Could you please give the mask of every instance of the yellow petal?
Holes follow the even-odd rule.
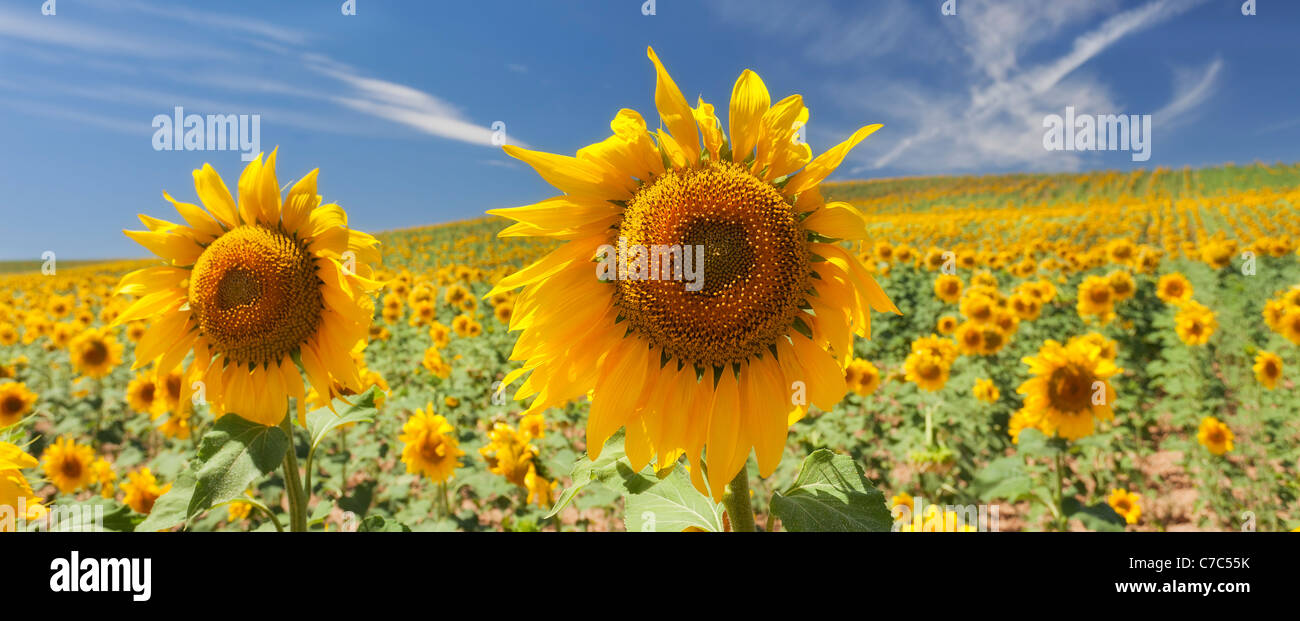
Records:
[[[785,195],[790,196],[798,194],[819,184],[833,172],[840,165],[851,149],[868,136],[881,128],[882,124],[873,124],[859,129],[848,139],[817,157],[803,170],[793,177],[784,189]]]
[[[729,130],[734,162],[743,162],[752,154],[758,142],[762,128],[761,121],[771,104],[770,95],[761,78],[753,71],[746,69],[739,77],[733,88],[730,105],[729,120]]]
[[[699,137],[692,109],[652,48],[648,47],[646,53],[655,66],[657,77],[655,93],[655,102],[661,118],[661,123],[672,136],[685,155],[688,162],[693,163],[699,159]]]

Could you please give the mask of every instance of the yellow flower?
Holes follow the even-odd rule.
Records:
[[[955,331],[955,341],[960,352],[965,355],[978,355],[984,350],[983,335],[983,331],[980,325],[971,321],[967,321],[958,326]]]
[[[557,482],[547,480],[536,473],[535,464],[530,464],[524,479],[524,486],[527,490],[526,503],[535,503],[538,507],[545,508],[551,504],[553,494],[558,486]]]
[[[11,324],[7,322],[0,322],[0,345],[9,346],[15,345],[19,340],[19,335],[15,327]]]
[[[948,510],[932,504],[926,506],[925,513],[919,529],[915,519],[902,525],[898,532],[976,532],[975,526],[964,522],[964,516],[960,512]]]
[[[101,457],[92,462],[91,468],[94,474],[94,479],[101,487],[101,495],[105,498],[112,498],[114,490],[113,483],[118,477],[112,467],[111,463]]]
[[[0,429],[14,425],[32,411],[32,407],[38,399],[38,395],[28,390],[25,383],[5,382],[0,384]]]
[[[924,352],[913,352],[904,360],[905,379],[916,384],[921,389],[928,391],[938,391],[946,384],[949,374],[949,369],[943,358]]]
[[[1198,442],[1204,446],[1215,455],[1220,455],[1233,450],[1234,433],[1226,425],[1213,416],[1205,416],[1199,426],[1197,436]]]
[[[458,441],[454,433],[454,429],[443,416],[434,414],[432,403],[429,403],[424,410],[417,409],[404,425],[399,440],[404,443],[402,451],[402,462],[406,464],[408,473],[427,476],[434,482],[441,483],[454,477],[454,470],[462,465],[457,459],[465,454],[458,446]]]
[[[444,398],[444,405],[449,408],[455,408],[460,405],[460,401],[457,397],[449,395]]]
[[[379,262],[378,240],[348,227],[346,211],[334,204],[320,205],[315,169],[296,182],[282,200],[275,169],[276,151],[264,160],[260,155],[246,166],[238,182],[238,205],[210,164],[194,172],[196,192],[207,210],[175,200],[165,193],[186,224],[177,224],[141,215],[147,231],[124,231],[127,235],[167,262],[125,274],[114,293],[136,295],[136,301],[115,319],[114,325],[147,318],[152,325],[135,349],[135,369],[153,363],[160,377],[174,370],[193,352],[187,377],[202,378],[206,399],[217,416],[230,412],[260,424],[276,425],[285,417],[290,396],[295,398],[301,411],[306,407],[304,380],[295,360],[300,360],[308,382],[321,394],[331,397],[335,381],[356,391],[361,387],[357,368],[349,353],[354,345],[367,338],[374,305],[368,295],[382,284],[371,279],[371,264]],[[185,383],[180,405],[186,407],[191,383]],[[345,268],[343,254],[351,253]]]
[[[936,327],[939,334],[946,335],[953,333],[957,329],[958,322],[957,318],[949,315],[939,317]]]
[[[62,435],[51,445],[46,448],[43,457],[43,468],[48,479],[64,494],[74,493],[95,481],[92,465],[94,454],[91,446],[79,445],[72,439]]]
[[[707,488],[716,499],[755,451],[761,477],[773,473],[783,454],[790,416],[788,387],[802,381],[814,405],[828,411],[846,394],[842,371],[852,354],[852,335],[868,336],[868,310],[898,312],[857,257],[838,243],[867,238],[864,217],[849,203],[825,201],[819,187],[852,148],[881,126],[862,127],[850,139],[814,159],[809,145],[793,139],[809,115],[797,95],[773,104],[762,79],[745,70],[733,90],[726,133],[709,103],[691,107],[655,54],[647,50],[658,76],[655,94],[662,129],[650,129],[638,113],[624,108],[611,123],[613,135],[568,157],[506,146],[506,152],[532,166],[563,194],[530,206],[488,212],[516,220],[501,236],[542,236],[566,241],[545,258],[501,280],[485,297],[524,286],[512,314],[528,318],[514,353],[525,365],[507,377],[508,384],[531,371],[522,398],[537,394],[529,412],[560,406],[593,391],[586,430],[588,451],[597,459],[607,438],[623,426],[630,467],[639,471],[653,459],[682,452],[697,467],[707,449]],[[610,250],[622,241],[631,247],[707,245],[702,289],[688,288],[694,280],[640,278],[639,263],[615,270]],[[706,489],[702,466],[690,469],[696,489]]]
[[[1091,332],[1081,336],[1071,337],[1067,343],[1067,346],[1080,342],[1088,343],[1097,347],[1103,360],[1114,362],[1118,354],[1118,343],[1097,332]]]
[[[1114,296],[1115,301],[1121,301],[1129,298],[1133,296],[1136,290],[1136,284],[1130,272],[1123,270],[1117,270],[1110,273],[1107,277],[1107,281],[1110,286]]]
[[[107,375],[120,364],[123,348],[106,328],[86,330],[71,340],[69,346],[72,365],[79,373],[92,378],[101,378]]]
[[[10,507],[9,514],[17,519],[20,508],[26,506],[22,517],[27,520],[35,520],[45,515],[46,509],[41,503],[41,498],[35,495],[30,484],[21,471],[35,467],[39,464],[36,459],[17,446],[7,442],[0,442],[0,507]],[[7,532],[9,525],[7,520],[0,520],[0,532]]]
[[[1099,276],[1088,276],[1079,285],[1078,294],[1077,311],[1080,317],[1095,315],[1104,323],[1109,321],[1113,313],[1115,294],[1107,278]]]
[[[138,374],[128,385],[126,391],[127,402],[134,412],[148,414],[151,420],[155,419],[166,410],[166,403],[164,397],[158,390],[158,386],[153,377],[147,374]]]
[[[1300,345],[1300,307],[1294,307],[1285,313],[1278,322],[1279,328],[1277,332],[1294,344]]]
[[[447,379],[450,375],[451,368],[443,359],[440,353],[436,347],[431,347],[426,349],[422,361],[422,366],[432,374],[443,379]]]
[[[1266,351],[1262,351],[1256,356],[1253,369],[1257,380],[1269,390],[1275,389],[1278,382],[1282,376],[1283,370],[1283,361],[1278,355]]]
[[[1162,276],[1157,283],[1157,296],[1167,304],[1177,306],[1191,299],[1194,290],[1191,284],[1183,274],[1175,272]]]
[[[963,286],[961,279],[954,275],[942,274],[935,279],[934,286],[935,295],[941,300],[947,303],[956,303],[961,297]]]
[[[519,431],[525,442],[544,437],[546,428],[545,418],[540,412],[523,416],[520,421],[519,426]]]
[[[1175,330],[1180,339],[1186,344],[1192,346],[1205,345],[1218,327],[1215,313],[1196,301],[1187,301],[1181,307],[1175,318]]]
[[[170,490],[172,483],[160,487],[155,476],[147,466],[139,470],[128,473],[126,482],[122,483],[121,487],[125,494],[124,502],[135,511],[142,514],[149,514],[158,498]]]
[[[906,492],[900,492],[900,493],[892,497],[890,504],[891,509],[894,507],[903,506],[907,507],[910,511],[914,511],[914,500],[912,496]]]
[[[991,379],[977,379],[973,389],[973,395],[977,400],[989,403],[996,403],[1000,397],[1000,391]]]
[[[911,346],[911,351],[915,353],[926,353],[941,359],[946,366],[951,366],[958,356],[957,345],[950,339],[941,338],[933,334],[928,337],[922,337],[915,340]]]
[[[1064,346],[1053,340],[1047,340],[1036,355],[1022,359],[1033,377],[1021,384],[1017,392],[1025,396],[1023,409],[1026,413],[1017,424],[1039,428],[1047,435],[1057,435],[1068,440],[1076,440],[1094,433],[1095,420],[1112,420],[1115,392],[1107,379],[1121,371],[1112,361],[1106,360],[1096,345],[1081,339]]]
[[[430,324],[429,330],[429,334],[436,348],[446,348],[450,342],[451,329],[444,324],[435,321]]]
[[[848,366],[845,373],[848,389],[862,396],[872,395],[877,389],[881,382],[880,372],[875,365],[865,359],[853,359]]]
[[[230,502],[227,506],[227,522],[233,523],[247,519],[251,512],[253,505],[242,500],[237,500]]]
[[[1118,514],[1125,519],[1127,524],[1136,524],[1141,516],[1140,495],[1121,488],[1122,489],[1112,489],[1107,499],[1107,503]]]
[[[525,478],[537,451],[519,434],[507,424],[498,422],[494,424],[489,433],[490,442],[478,450],[488,463],[490,472],[503,476],[513,484],[526,487]]]
[[[190,422],[191,412],[187,409],[173,411],[164,422],[159,426],[159,430],[165,437],[183,440],[189,438],[192,430]]]

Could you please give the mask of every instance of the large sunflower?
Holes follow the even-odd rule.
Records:
[[[306,405],[304,384],[297,361],[318,394],[335,396],[334,385],[361,390],[357,367],[348,352],[367,335],[374,307],[367,294],[378,288],[369,265],[379,260],[377,239],[348,227],[346,212],[336,204],[319,204],[315,169],[293,185],[283,201],[275,173],[276,151],[263,162],[261,155],[246,166],[238,182],[238,205],[210,164],[194,172],[196,191],[207,211],[164,195],[186,221],[186,226],[140,215],[148,231],[123,231],[168,263],[131,272],[123,277],[116,290],[139,298],[116,318],[115,325],[148,317],[154,324],[136,346],[135,369],[153,363],[160,379],[177,369],[190,351],[195,354],[183,377],[202,377],[207,399],[218,416],[229,411],[261,424],[276,425],[284,418],[289,397],[294,397],[301,411]],[[188,405],[192,382],[182,382],[180,408]]]
[[[780,460],[792,409],[792,386],[803,386],[812,404],[829,411],[845,394],[844,370],[851,358],[854,333],[869,338],[869,310],[899,312],[858,259],[838,242],[867,238],[864,217],[846,202],[825,202],[818,187],[854,146],[881,126],[871,124],[815,159],[797,132],[809,115],[799,94],[774,103],[758,74],[745,70],[734,87],[726,130],[703,99],[692,109],[651,48],[648,53],[657,73],[655,98],[663,129],[649,129],[639,113],[624,108],[611,121],[612,136],[569,157],[505,146],[507,153],[529,164],[563,194],[534,205],[488,212],[517,220],[501,236],[539,236],[568,241],[548,256],[499,282],[487,297],[524,286],[515,302],[509,328],[522,331],[511,358],[525,362],[504,384],[531,372],[514,398],[536,397],[528,412],[537,412],[592,393],[586,444],[594,459],[617,428],[626,427],[626,452],[635,469],[686,452],[696,487],[705,490],[701,454],[707,446],[707,488],[716,499],[755,449],[761,476],[771,475]],[[649,279],[620,268],[617,279],[598,280],[594,261],[603,246],[704,248],[702,288],[678,278]],[[685,261],[680,255],[661,264],[661,276]]]

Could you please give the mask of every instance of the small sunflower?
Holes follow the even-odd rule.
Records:
[[[528,472],[524,479],[524,486],[527,490],[526,503],[535,503],[538,507],[545,508],[550,506],[555,491],[558,487],[558,482],[549,481],[537,474],[535,464],[530,463]]]
[[[1023,359],[1033,377],[1021,384],[1017,392],[1025,396],[1021,423],[1039,428],[1047,435],[1057,435],[1068,440],[1076,440],[1094,433],[1095,420],[1109,420],[1113,418],[1112,405],[1115,400],[1115,393],[1108,379],[1121,371],[1114,363],[1105,359],[1097,345],[1084,341],[1077,341],[1065,346],[1054,340],[1047,340],[1037,355]]]
[[[166,410],[166,403],[152,375],[148,374],[138,374],[128,385],[126,391],[127,402],[133,411],[149,415],[151,420],[155,419]]]
[[[1125,300],[1133,296],[1136,290],[1136,284],[1131,273],[1126,270],[1117,270],[1112,272],[1106,277],[1113,293],[1116,302]]]
[[[788,386],[803,381],[813,405],[829,411],[845,394],[843,371],[851,358],[854,333],[869,338],[869,310],[898,312],[857,256],[839,244],[867,238],[864,216],[846,202],[825,202],[819,187],[852,148],[881,126],[869,125],[814,160],[810,146],[796,138],[809,113],[798,94],[773,103],[762,80],[752,70],[743,72],[733,90],[726,133],[709,103],[691,107],[652,49],[647,52],[657,75],[655,99],[664,129],[650,129],[637,111],[622,109],[611,122],[612,136],[569,157],[505,146],[507,153],[529,164],[564,194],[531,206],[489,211],[518,221],[501,236],[543,236],[567,241],[545,258],[503,279],[484,297],[525,286],[515,301],[510,329],[522,330],[513,357],[525,363],[504,384],[531,373],[514,398],[536,397],[529,412],[559,406],[592,392],[586,443],[592,458],[598,457],[606,440],[620,427],[626,427],[625,445],[633,470],[685,451],[696,489],[706,490],[700,459],[708,447],[707,488],[717,500],[754,450],[762,477],[771,475],[782,457],[791,409]],[[618,278],[598,280],[592,258],[622,243],[629,247],[704,248],[702,289],[690,289],[684,280],[636,278],[634,270],[617,270]]]
[[[1279,380],[1281,379],[1283,371],[1283,360],[1277,355],[1271,352],[1261,351],[1256,357],[1254,362],[1253,369],[1257,381],[1268,389],[1271,390],[1275,389]]]
[[[0,507],[8,509],[10,517],[18,517],[19,507],[26,507],[20,517],[30,520],[35,520],[45,515],[47,510],[42,504],[40,497],[35,494],[30,483],[23,474],[21,470],[34,468],[38,466],[37,460],[17,446],[8,442],[0,442]],[[0,532],[7,532],[13,523],[12,519],[0,520]]]
[[[941,274],[935,279],[934,286],[934,290],[937,297],[946,303],[955,303],[960,300],[963,287],[961,279],[954,275],[946,274]]]
[[[904,364],[905,379],[916,384],[921,389],[933,392],[943,388],[949,377],[949,367],[944,359],[929,352],[913,352],[905,359]]]
[[[868,396],[874,393],[881,383],[881,377],[878,368],[869,361],[862,359],[853,359],[845,370],[846,384],[850,390],[861,396]]]
[[[998,388],[991,379],[985,379],[981,378],[976,380],[972,393],[977,400],[987,403],[996,403],[1000,398],[1000,392]]]
[[[172,483],[159,487],[157,479],[147,466],[139,470],[128,473],[126,482],[122,483],[121,487],[125,494],[124,502],[135,511],[142,514],[149,514],[158,498],[170,490]]]
[[[1205,416],[1199,426],[1197,436],[1198,442],[1209,450],[1213,455],[1220,455],[1233,450],[1234,434],[1228,426],[1213,416]]]
[[[525,477],[532,466],[532,461],[537,455],[537,450],[531,445],[526,437],[507,424],[499,422],[494,424],[489,433],[489,443],[479,449],[479,453],[487,461],[490,472],[500,475],[513,484],[526,487]]]
[[[1080,317],[1096,316],[1104,323],[1108,322],[1113,315],[1115,294],[1107,278],[1100,276],[1088,276],[1079,285],[1078,292],[1077,311]]]
[[[1300,307],[1293,307],[1279,318],[1277,332],[1294,344],[1300,345]]]
[[[14,425],[32,411],[33,406],[38,399],[38,395],[29,390],[25,383],[9,382],[0,383],[0,429]]]
[[[1205,345],[1218,327],[1215,313],[1196,301],[1188,301],[1182,305],[1175,318],[1175,330],[1180,339],[1186,344],[1192,346]]]
[[[68,343],[72,365],[82,375],[93,378],[103,378],[121,363],[123,347],[107,328],[86,329]]]
[[[939,318],[936,324],[936,329],[939,334],[946,335],[953,333],[956,329],[958,325],[958,321],[956,317],[950,315],[946,315]]]
[[[276,151],[264,160],[260,156],[245,167],[238,184],[238,205],[210,164],[194,172],[196,191],[206,209],[165,196],[187,223],[182,225],[140,215],[148,231],[125,231],[126,235],[164,259],[167,264],[134,271],[123,277],[115,293],[137,295],[137,300],[116,318],[115,325],[148,318],[152,327],[136,346],[136,369],[152,363],[160,376],[175,370],[193,352],[190,368],[204,382],[207,399],[217,415],[230,411],[259,424],[276,425],[286,416],[289,397],[294,397],[301,413],[306,408],[304,382],[297,360],[312,387],[329,396],[335,383],[357,390],[361,387],[356,366],[349,354],[354,344],[367,338],[374,306],[368,294],[380,288],[369,267],[379,259],[377,239],[348,227],[346,211],[334,204],[320,205],[315,169],[294,184],[283,200],[275,173]],[[191,386],[186,381],[180,403],[185,405]]]
[[[95,475],[92,465],[94,461],[94,452],[90,446],[76,444],[75,440],[61,435],[54,444],[46,448],[43,457],[43,467],[47,479],[56,486],[60,492],[66,494],[73,493],[89,485],[94,481]]]
[[[1125,519],[1127,524],[1136,524],[1141,516],[1140,494],[1132,493],[1125,489],[1112,489],[1107,498],[1108,505],[1118,514]]]
[[[432,481],[440,483],[451,479],[454,475],[454,470],[462,465],[457,459],[465,454],[459,447],[453,428],[444,416],[434,414],[433,403],[429,403],[424,410],[418,409],[404,424],[399,439],[403,444],[401,459],[406,466],[408,473],[428,476]]]
[[[978,324],[970,321],[966,321],[956,327],[954,338],[960,352],[965,355],[979,355],[984,350],[983,333],[983,328]]]
[[[1157,283],[1157,296],[1167,304],[1177,306],[1191,299],[1194,290],[1191,284],[1183,274],[1177,272],[1173,272],[1160,277]]]

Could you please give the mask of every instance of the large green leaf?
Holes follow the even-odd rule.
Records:
[[[1100,503],[1089,506],[1083,506],[1076,498],[1067,498],[1062,501],[1063,512],[1068,518],[1080,520],[1086,528],[1095,531],[1124,531],[1126,524],[1125,519],[1118,514],[1107,503]]]
[[[1017,501],[1031,496],[1033,485],[1021,456],[1009,456],[994,460],[976,475],[971,485],[972,491],[976,493],[980,499],[986,501],[1000,500]]]
[[[820,448],[805,459],[795,482],[787,491],[775,493],[771,502],[771,512],[781,519],[785,529],[795,532],[820,531],[841,531],[887,532],[891,530],[892,519],[883,494],[867,481],[860,467],[852,458]]]
[[[723,528],[723,507],[697,491],[682,468],[674,468],[670,474],[639,493],[630,494],[625,497],[625,521],[628,532],[679,532],[691,527],[711,532],[721,532]]]
[[[149,518],[136,527],[137,531],[168,529],[193,518],[212,507],[241,496],[257,477],[273,472],[280,464],[290,445],[288,436],[279,428],[253,423],[234,414],[227,414],[217,421],[201,442],[197,455],[182,472],[170,490],[157,500]]]

